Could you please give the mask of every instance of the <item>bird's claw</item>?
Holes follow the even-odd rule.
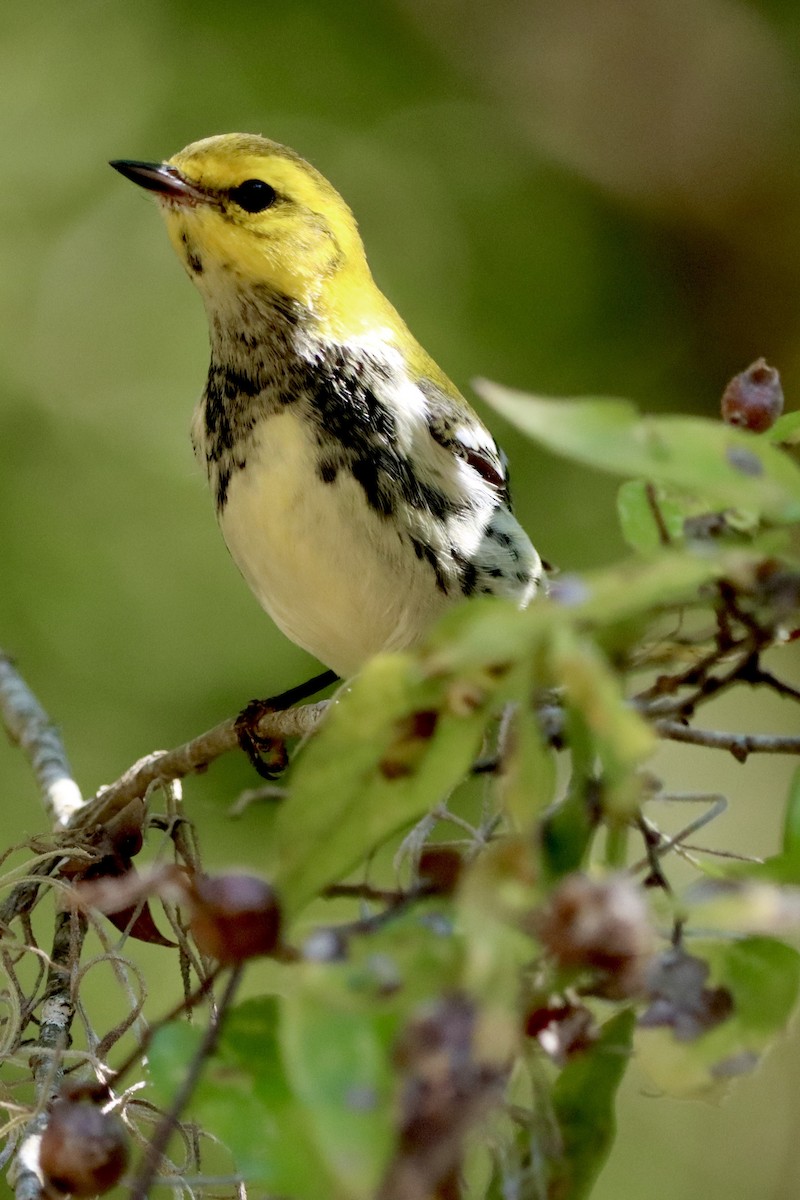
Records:
[[[281,738],[261,735],[257,729],[262,718],[279,710],[277,706],[269,700],[252,700],[241,710],[235,721],[235,729],[239,745],[260,777],[270,781],[278,778],[285,770],[288,765],[288,755],[285,743]]]

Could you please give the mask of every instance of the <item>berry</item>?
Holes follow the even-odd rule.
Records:
[[[463,865],[460,854],[450,846],[426,846],[421,853],[418,868],[418,875],[421,881],[440,894],[448,894],[454,891],[459,881]]]
[[[89,1197],[104,1193],[116,1184],[124,1172],[128,1158],[127,1138],[122,1124],[117,1117],[88,1102],[62,1099],[55,1102],[41,1140],[40,1165],[48,1183],[56,1190],[78,1197]]]
[[[200,950],[225,965],[233,965],[254,957],[273,953],[279,943],[281,918],[278,901],[270,885],[258,877],[241,874],[227,874],[215,877],[199,877],[193,883],[190,928]]]
[[[731,379],[722,395],[721,412],[724,423],[761,433],[770,428],[782,413],[784,401],[779,372],[767,364],[763,357],[753,362],[748,368]]]

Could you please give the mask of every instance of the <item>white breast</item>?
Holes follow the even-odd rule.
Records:
[[[358,483],[343,470],[332,483],[324,483],[317,474],[313,429],[290,408],[263,421],[248,452],[246,466],[232,475],[220,524],[230,552],[256,597],[284,633],[344,677],[354,674],[368,657],[382,649],[399,649],[417,640],[449,601],[437,588],[430,566],[417,558],[409,544],[401,539],[394,522],[371,510]]]

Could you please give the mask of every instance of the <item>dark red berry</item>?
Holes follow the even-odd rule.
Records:
[[[128,1158],[127,1137],[121,1122],[113,1113],[107,1113],[92,1103],[61,1099],[53,1105],[40,1145],[40,1165],[48,1183],[58,1191],[78,1197],[89,1197],[105,1193],[117,1183],[125,1170]]]
[[[779,372],[768,364],[763,357],[753,362],[748,368],[731,379],[722,395],[721,412],[724,423],[761,433],[770,428],[782,413],[784,400]]]
[[[463,862],[459,853],[451,847],[431,845],[425,848],[419,857],[418,874],[421,881],[440,894],[452,893],[457,885],[463,868]]]
[[[572,1056],[588,1048],[596,1036],[594,1019],[589,1009],[582,1005],[564,1003],[541,1006],[534,1005],[525,1016],[524,1029],[527,1036],[537,1038],[545,1052],[555,1061],[562,1065]]]
[[[275,893],[268,883],[258,877],[241,874],[227,874],[215,877],[199,877],[194,882],[192,893],[191,931],[200,950],[225,965],[237,964],[253,957],[272,954],[279,942],[281,918],[279,905]]]

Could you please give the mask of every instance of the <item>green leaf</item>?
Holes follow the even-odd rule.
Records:
[[[237,1171],[264,1193],[310,1199],[330,1192],[331,1180],[307,1134],[307,1113],[289,1088],[281,1063],[275,1034],[276,1000],[270,998],[248,1001],[228,1013],[216,1054],[208,1061],[186,1111],[231,1152]],[[187,1067],[202,1038],[202,1030],[175,1022],[156,1033],[149,1055],[151,1078],[161,1105],[168,1105],[185,1076]]]
[[[552,1165],[552,1175],[548,1195],[556,1200],[581,1200],[589,1194],[613,1144],[616,1128],[614,1105],[617,1091],[629,1062],[635,1019],[633,1011],[623,1011],[604,1024],[598,1040],[590,1049],[573,1057],[562,1070],[553,1088],[553,1106],[562,1141],[562,1152]]]
[[[515,712],[503,771],[497,780],[498,799],[512,827],[518,831],[529,831],[554,798],[556,785],[556,755],[545,742],[538,724],[524,707],[518,706]]]
[[[727,1020],[694,1040],[678,1042],[669,1030],[645,1028],[637,1037],[637,1059],[659,1087],[675,1095],[693,1094],[714,1097],[724,1091],[736,1076],[753,1070],[772,1040],[784,1031],[797,1002],[800,985],[800,956],[795,950],[772,938],[753,936],[734,941],[707,943],[691,949],[709,962],[713,984],[728,988],[733,998],[733,1012]]]
[[[152,1041],[148,1056],[149,1073],[159,1101],[162,1105],[168,1105],[183,1081],[186,1074],[187,1066],[198,1049],[203,1036],[203,1029],[183,1023],[173,1022],[157,1031]]]
[[[631,559],[580,577],[576,582],[574,600],[569,604],[572,621],[589,621],[603,627],[630,621],[683,604],[696,604],[702,588],[733,571],[743,571],[760,560],[758,554],[744,550],[718,551],[711,547],[700,553],[686,549],[665,551],[653,560]],[[560,585],[555,594],[560,596]]]
[[[655,554],[671,542],[681,542],[685,535],[684,524],[688,517],[697,517],[709,508],[690,493],[676,491],[674,487],[665,487],[640,479],[626,479],[616,494],[616,514],[619,518],[620,528],[627,544],[639,554]]]
[[[614,447],[619,440],[626,449],[631,431],[640,417],[635,405],[628,400],[612,397],[565,399],[546,398],[507,388],[489,380],[478,379],[473,382],[476,392],[488,403],[520,429],[557,453],[607,469],[616,469],[609,464],[625,459],[625,449],[615,452]]]
[[[553,451],[605,471],[649,479],[688,490],[709,498],[710,506],[743,507],[773,521],[788,522],[800,520],[800,472],[790,458],[761,437],[704,418],[676,416],[640,417],[635,408],[624,400],[594,399],[551,400],[515,391],[481,380],[475,387],[481,396],[513,423]]]
[[[468,866],[456,897],[456,926],[464,940],[464,962],[461,981],[466,990],[480,1002],[484,1019],[495,1023],[495,1033],[486,1042],[486,1050],[502,1060],[512,1053],[519,1037],[519,972],[532,956],[529,931],[530,913],[540,898],[531,839],[523,834],[495,841]]]
[[[289,794],[276,818],[272,843],[275,881],[289,919],[328,883],[341,878],[386,838],[420,818],[462,780],[476,755],[489,722],[504,700],[525,698],[526,680],[542,686],[565,686],[590,733],[599,739],[598,752],[610,773],[608,796],[611,808],[628,811],[636,800],[628,786],[633,765],[648,753],[653,740],[640,718],[624,704],[599,656],[586,648],[570,652],[571,626],[593,622],[609,624],[640,615],[681,598],[694,601],[702,584],[717,577],[727,563],[719,556],[694,557],[672,553],[652,563],[629,564],[579,580],[577,603],[540,602],[524,612],[491,598],[458,608],[444,619],[417,654],[378,655],[336,699],[321,729],[301,754],[291,775]],[[548,788],[545,762],[534,755],[527,761]],[[430,727],[425,737],[414,732],[427,723]],[[552,644],[562,647],[554,657]]]
[[[794,445],[800,442],[800,411],[793,411],[782,415],[765,435],[773,444]]]
[[[626,481],[620,487],[617,494],[617,508],[621,531],[626,542],[631,548],[639,553],[648,554],[663,546],[664,539],[654,514],[647,483],[639,479]]]
[[[584,726],[589,743],[603,767],[603,807],[607,814],[624,818],[636,810],[640,797],[640,786],[636,771],[656,747],[655,735],[644,720],[626,701],[618,680],[596,647],[586,639],[582,639],[565,627],[555,636],[551,656],[552,682],[563,689],[565,706],[571,726],[578,722]]]
[[[449,903],[438,897],[424,905],[396,914],[392,920],[376,928],[369,937],[350,940],[348,951],[349,986],[369,997],[369,1003],[386,1010],[387,1020],[401,1021],[408,1017],[416,1005],[429,1002],[432,990],[448,992],[460,986],[463,981],[465,942],[463,935],[454,933],[449,915]]]
[[[275,881],[289,918],[331,881],[341,878],[388,836],[418,819],[465,776],[478,751],[489,714],[482,705],[458,707],[457,683],[449,694],[438,681],[426,679],[411,655],[378,655],[334,702],[322,728],[306,748],[290,778],[290,792],[276,820],[272,845],[275,861]]]
[[[782,849],[780,853],[766,859],[763,863],[744,867],[734,874],[757,878],[765,878],[784,885],[800,885],[800,767],[796,767],[791,780],[784,818]]]
[[[283,1001],[281,1019],[281,1047],[288,1081],[305,1116],[305,1127],[343,1194],[361,1200],[370,1200],[375,1194],[393,1147],[392,1105],[393,1079],[389,1056],[395,1028],[374,1003],[362,1005],[338,988],[332,969],[309,965],[297,969],[303,973],[300,985]]]
[[[421,668],[429,675],[473,676],[486,671],[493,677],[500,666],[526,662],[541,687],[547,684],[546,648],[561,628],[592,625],[603,629],[653,615],[681,604],[697,604],[703,588],[721,577],[751,575],[765,553],[761,547],[735,548],[705,545],[701,548],[668,549],[648,561],[637,557],[583,575],[561,575],[553,582],[551,598],[538,597],[523,611],[496,597],[479,597],[448,612],[434,628],[419,653]]]
[[[539,839],[545,880],[551,882],[584,866],[598,826],[599,802],[597,781],[590,775],[582,771],[574,771],[566,795],[544,818]]]
[[[712,968],[717,957],[717,977],[733,991],[736,1013],[735,1020],[741,1031],[743,1040],[752,1039],[753,1048],[763,1048],[770,1039],[785,1028],[796,1004],[800,985],[800,956],[796,950],[775,939],[764,937],[750,937],[722,946],[718,956],[711,955]]]
[[[796,767],[790,784],[784,820],[782,847],[783,856],[796,865],[797,873],[792,882],[800,882],[800,767]]]
[[[425,671],[433,676],[451,674],[472,676],[489,668],[496,669],[531,654],[554,620],[554,611],[543,596],[538,596],[527,610],[521,610],[507,600],[497,597],[479,596],[449,610],[435,626],[426,639],[421,652]]]

